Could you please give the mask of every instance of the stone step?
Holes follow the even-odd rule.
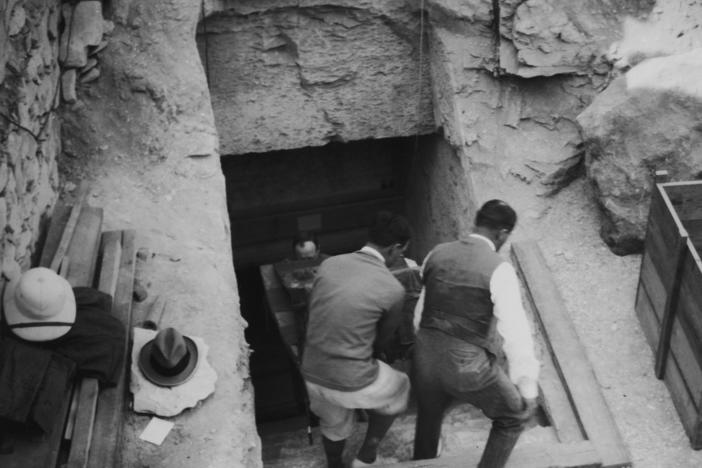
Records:
[[[324,468],[326,465],[318,426],[312,429],[313,445],[309,444],[306,426],[306,418],[301,417],[290,421],[278,423],[278,427],[268,425],[259,427],[263,448],[263,458],[264,468]],[[464,458],[467,452],[479,458],[489,433],[492,422],[477,410],[469,405],[461,405],[452,409],[445,417],[443,427],[443,448],[442,457],[452,457]],[[409,461],[412,457],[415,423],[415,412],[411,408],[407,413],[398,417],[380,446],[378,466]],[[558,443],[553,427],[535,426],[525,431],[517,446],[548,446]],[[365,433],[366,423],[358,422],[354,433],[347,443],[345,456],[350,463],[360,446]]]

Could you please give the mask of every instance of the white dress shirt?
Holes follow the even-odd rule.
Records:
[[[493,313],[497,321],[496,327],[503,339],[503,350],[509,363],[509,378],[517,386],[523,398],[536,398],[538,394],[538,379],[540,364],[535,355],[534,344],[530,323],[522,304],[520,287],[515,269],[510,263],[505,261],[498,266],[493,273],[490,280],[491,299],[494,305]],[[415,330],[419,328],[424,300],[424,287],[414,311],[414,322]],[[469,236],[486,241],[495,252],[495,244],[489,239],[477,233]],[[422,272],[431,253],[425,258],[422,268]]]

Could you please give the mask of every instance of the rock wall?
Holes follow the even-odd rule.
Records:
[[[475,0],[468,2],[429,1],[428,5],[431,27],[430,42],[436,123],[443,127],[447,139],[459,155],[473,191],[476,207],[491,198],[501,198],[514,205],[521,217],[522,236],[530,234],[540,218],[549,208],[549,196],[582,174],[583,148],[577,116],[607,83],[609,70],[605,58],[608,44],[621,37],[622,16],[626,13],[637,15],[651,6],[643,2],[618,2],[617,7],[606,1],[568,1],[528,0],[524,2],[501,1],[497,12],[489,0]]]
[[[465,177],[465,171],[461,159],[441,135],[435,135],[422,139],[413,158],[408,179],[408,192],[406,202],[406,210],[407,216],[414,230],[410,247],[411,257],[421,261],[436,244],[453,240],[471,227],[472,221],[471,213],[475,212],[472,187],[469,186],[469,179]]]
[[[119,466],[186,467],[261,466],[260,443],[255,427],[252,390],[248,369],[248,348],[243,331],[246,325],[239,313],[239,299],[233,265],[224,183],[218,150],[219,146],[205,75],[195,43],[195,31],[200,13],[200,3],[187,0],[112,0],[102,14],[115,25],[100,56],[100,77],[88,83],[77,83],[75,102],[63,112],[63,136],[65,147],[60,163],[63,176],[70,182],[85,180],[91,183],[90,203],[104,208],[104,230],[135,228],[142,259],[137,266],[137,275],[148,296],[134,311],[137,323],[157,296],[169,302],[161,326],[173,326],[185,334],[200,337],[209,345],[208,361],[218,374],[214,395],[173,419],[175,426],[161,446],[149,445],[138,438],[150,418],[144,415],[128,414]]]
[[[0,258],[3,263],[16,259],[26,269],[39,254],[37,245],[38,237],[56,199],[59,182],[57,167],[57,157],[61,149],[59,121],[55,112],[60,71],[58,60],[58,29],[60,2],[40,0],[0,0],[0,224],[3,228],[0,237]]]
[[[702,103],[699,79],[702,74],[702,6],[694,2],[662,2],[645,21],[626,20],[623,38],[609,47],[609,58],[614,64],[617,77],[578,118],[587,146],[587,171],[604,214],[601,235],[614,252],[622,255],[639,251],[643,245],[651,190],[655,170],[667,169],[673,180],[687,180],[699,178],[702,173],[702,136],[700,132]]]
[[[264,2],[249,0],[224,2],[199,25],[198,44],[208,75],[222,154],[237,154],[324,145],[329,142],[405,136],[432,132],[431,91],[426,60],[420,65],[420,27],[414,2],[392,0],[355,2],[341,1],[290,1]]]

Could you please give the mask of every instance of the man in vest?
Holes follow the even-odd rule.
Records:
[[[301,368],[310,399],[310,409],[319,417],[324,449],[329,467],[343,467],[342,456],[346,439],[351,435],[354,425],[354,408],[368,409],[368,425],[364,442],[351,466],[356,467],[367,466],[376,460],[378,446],[397,415],[407,407],[410,385],[408,376],[374,357],[385,353],[401,321],[405,290],[388,268],[405,250],[410,238],[410,227],[403,217],[386,212],[379,212],[369,230],[368,241],[362,249],[352,253],[330,257],[320,265],[310,295],[308,324]]]
[[[414,459],[436,458],[444,412],[453,400],[467,402],[481,409],[492,421],[492,428],[479,464],[479,468],[498,468],[504,466],[521,433],[536,409],[537,383],[540,363],[536,360],[529,321],[522,305],[519,284],[514,268],[497,253],[509,236],[516,223],[516,212],[502,200],[490,200],[477,213],[474,232],[464,239],[438,245],[427,256],[423,265],[424,303],[420,327],[415,344],[413,368],[413,380],[418,402],[414,450]],[[508,362],[508,372],[498,363],[503,350]]]

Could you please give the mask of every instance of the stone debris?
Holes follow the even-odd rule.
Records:
[[[98,68],[93,68],[88,71],[88,72],[81,74],[79,81],[82,84],[88,83],[93,81],[97,79],[100,75],[100,69]]]
[[[109,44],[105,36],[111,34],[114,29],[114,22],[103,19],[102,3],[96,0],[80,1],[75,5],[68,3],[62,4],[62,13],[66,27],[61,34],[59,49],[59,59],[64,71],[62,78],[62,84],[63,98],[66,103],[74,103],[78,99],[75,87],[77,83],[86,84],[98,79],[100,75],[98,54]],[[67,72],[73,70],[72,75]]]

